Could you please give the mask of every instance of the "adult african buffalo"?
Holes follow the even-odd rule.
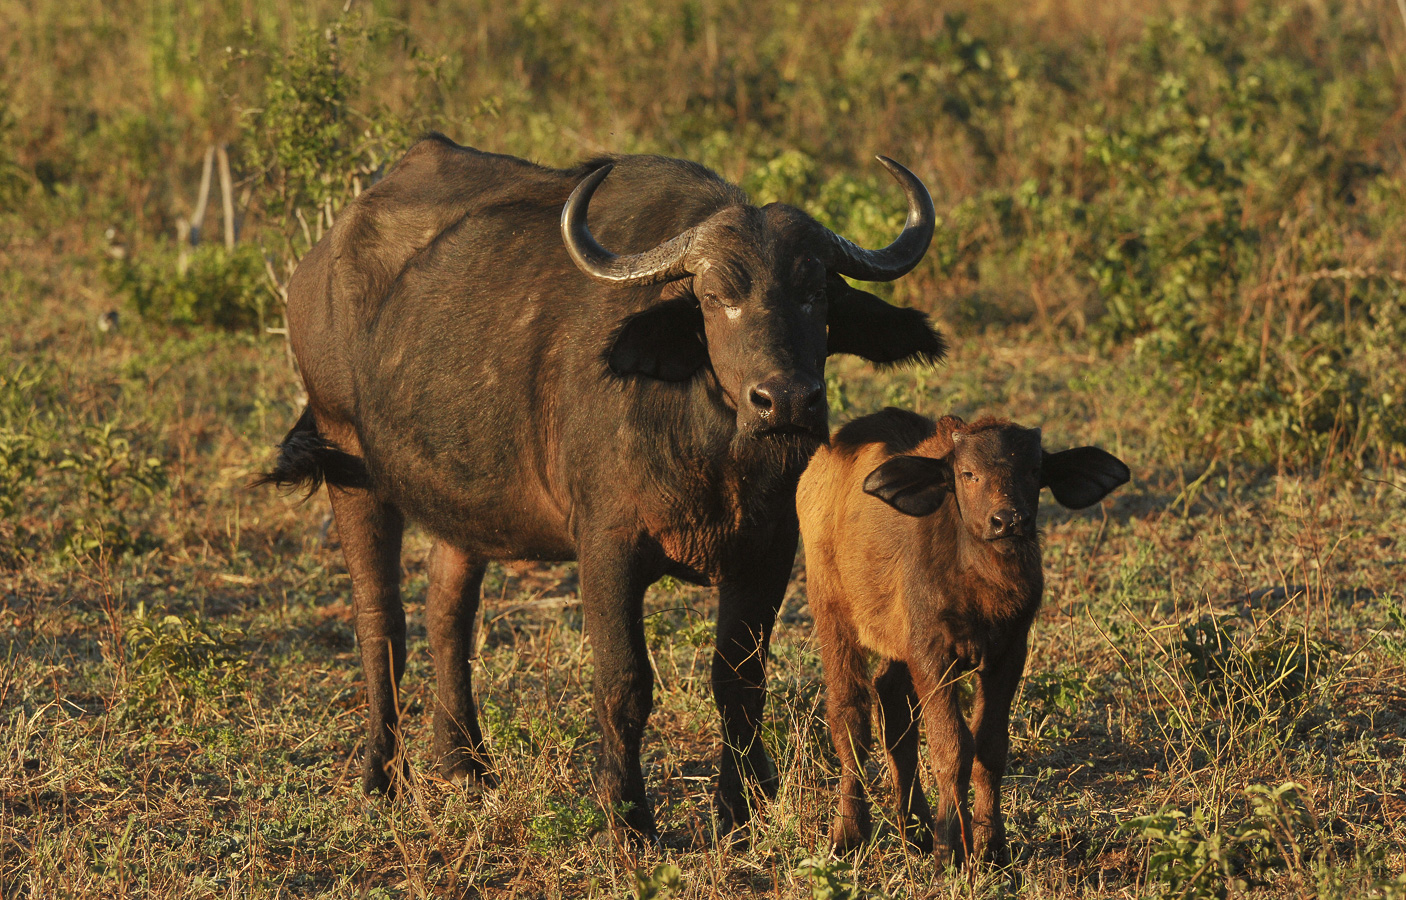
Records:
[[[435,755],[445,776],[492,778],[477,717],[470,676],[481,581],[489,559],[578,560],[585,621],[595,652],[594,702],[602,733],[599,783],[605,803],[641,838],[657,834],[638,759],[653,692],[641,611],[646,588],[664,574],[720,587],[713,681],[724,743],[716,800],[720,830],[730,831],[749,816],[748,778],[773,795],[777,774],[758,737],[768,639],[798,544],[793,492],[808,455],[828,437],[823,369],[827,353],[852,353],[880,363],[942,357],[944,341],[919,311],[893,307],[839,277],[886,282],[909,272],[925,252],[935,227],[932,203],[921,182],[899,164],[882,160],[906,193],[910,212],[902,234],[883,251],[863,250],[786,204],[753,207],[739,189],[694,163],[649,156],[604,157],[564,171],[468,149],[436,135],[418,143],[381,182],[358,197],[301,264],[289,286],[288,326],[310,401],[265,481],[313,488],[326,481],[353,588],[355,623],[370,699],[362,783],[368,791],[394,789],[399,741],[395,695],[405,656],[405,620],[399,594],[401,536],[405,517],[421,523],[436,539],[429,561],[428,632],[436,672]]]

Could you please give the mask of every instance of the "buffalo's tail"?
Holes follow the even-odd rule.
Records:
[[[301,489],[305,491],[304,498],[311,497],[322,484],[344,488],[365,489],[370,487],[370,476],[362,459],[346,452],[320,434],[310,408],[305,408],[297,422],[278,447],[278,455],[273,470],[257,477],[250,486],[274,485],[288,490]]]

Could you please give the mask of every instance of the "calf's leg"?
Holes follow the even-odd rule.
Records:
[[[798,533],[794,520],[781,526],[770,545],[733,571],[720,584],[716,645],[712,668],[714,698],[720,714],[723,745],[715,807],[720,834],[728,834],[748,821],[753,810],[747,783],[755,784],[767,799],[775,797],[780,777],[761,739],[760,729],[764,712],[766,664],[773,624],[784,597],[795,555]]]
[[[429,587],[427,601],[428,630],[436,677],[436,697],[434,727],[434,751],[442,776],[452,780],[468,777],[490,785],[494,783],[479,723],[472,682],[472,670],[481,585],[486,563],[440,540],[433,546],[429,559]]]
[[[369,491],[328,487],[342,549],[352,582],[355,627],[367,688],[368,705],[366,746],[363,758],[363,787],[366,792],[394,792],[397,780],[405,774],[401,746],[398,718],[398,688],[405,661],[405,617],[399,594],[400,562],[403,519],[398,509],[378,501]]]
[[[917,776],[919,741],[919,726],[916,720],[919,702],[907,664],[897,661],[888,661],[873,681],[880,705],[882,731],[889,767],[894,781],[896,816],[900,830],[906,841],[921,852],[932,852],[933,817]]]
[[[652,706],[653,673],[649,663],[642,614],[643,596],[650,581],[638,553],[629,545],[602,541],[578,546],[579,576],[586,629],[592,642],[595,666],[594,705],[601,731],[601,756],[596,782],[612,822],[629,830],[628,839],[632,843],[657,840],[657,831],[645,790],[640,761],[642,737]]]
[[[913,667],[912,676],[921,702],[928,735],[930,761],[934,779],[935,816],[934,851],[940,862],[964,863],[970,849],[971,831],[967,793],[969,789],[974,748],[972,734],[961,712],[956,682],[958,675],[955,659],[949,656],[938,659],[938,663]]]
[[[847,622],[837,621],[825,612],[829,606],[818,583],[812,582],[809,587],[826,684],[827,721],[841,768],[838,811],[832,823],[830,837],[834,850],[844,853],[866,844],[872,835],[871,813],[863,779],[871,743],[871,712],[866,663],[863,650]]]
[[[975,857],[1004,865],[1010,862],[1002,811],[1001,786],[1009,752],[1009,721],[1011,705],[1024,669],[1028,638],[1023,634],[997,657],[988,659],[980,671],[973,713],[975,755],[972,771],[973,793],[973,840]]]

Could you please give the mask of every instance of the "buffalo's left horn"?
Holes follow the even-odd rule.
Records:
[[[877,156],[879,160],[902,186],[908,202],[909,210],[903,231],[895,241],[881,250],[864,249],[843,237],[831,232],[834,254],[830,267],[834,272],[859,280],[875,282],[892,281],[911,271],[926,253],[935,229],[935,211],[930,195],[921,181],[904,166],[884,156]]]
[[[675,280],[690,275],[685,266],[685,258],[693,242],[696,229],[690,229],[653,249],[639,254],[619,256],[601,246],[587,228],[587,211],[592,194],[612,170],[613,165],[604,165],[583,179],[570,196],[562,212],[561,229],[565,245],[573,261],[587,275],[598,280],[621,285],[649,285]]]

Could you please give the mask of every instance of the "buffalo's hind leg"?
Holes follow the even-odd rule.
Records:
[[[434,753],[442,775],[451,780],[467,777],[490,786],[497,783],[491,771],[479,723],[472,682],[472,672],[481,587],[487,561],[473,557],[440,540],[433,546],[429,559],[429,584],[427,607],[429,640],[435,668],[437,693],[434,722]]]
[[[640,758],[643,733],[652,708],[653,674],[649,661],[642,613],[645,590],[654,579],[648,576],[635,547],[606,540],[578,546],[580,588],[587,632],[592,642],[595,668],[594,683],[594,704],[601,731],[602,754],[598,769],[598,786],[609,816],[630,830],[630,842],[657,841],[657,830],[644,787]]]
[[[405,619],[399,588],[403,517],[395,507],[378,501],[369,491],[329,486],[328,490],[342,548],[352,583],[355,626],[366,681],[368,702],[366,747],[363,759],[363,787],[367,793],[396,791],[397,782],[405,773],[398,719],[398,689],[405,662]]]
[[[780,526],[770,546],[720,584],[716,646],[712,669],[712,685],[721,720],[723,746],[715,805],[720,834],[728,834],[747,822],[753,810],[747,783],[754,783],[768,800],[776,796],[780,776],[760,737],[766,697],[766,664],[771,633],[789,581],[799,533],[794,521]]]

